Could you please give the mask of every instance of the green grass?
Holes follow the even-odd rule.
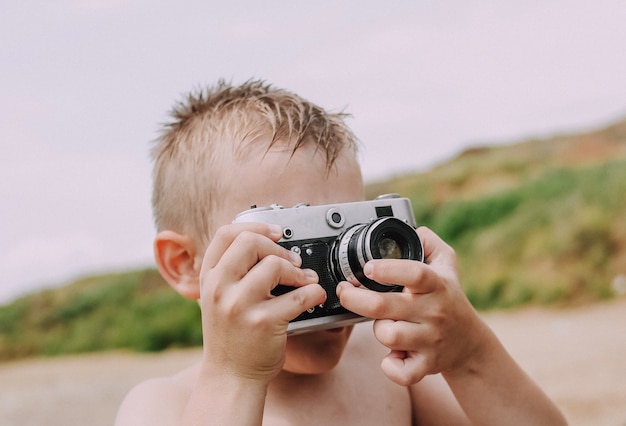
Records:
[[[625,271],[618,260],[626,245],[626,161],[615,162],[576,170],[568,169],[554,170],[517,188],[502,193],[468,201],[457,201],[441,206],[434,206],[417,220],[436,231],[457,250],[461,271],[468,296],[477,308],[509,307],[533,302],[549,304],[587,299],[599,300],[613,296],[611,282],[614,276]]]
[[[176,346],[195,346],[201,344],[202,339],[199,308],[195,302],[184,299],[167,286],[154,269],[86,278],[61,289],[45,291],[22,298],[9,305],[0,307],[0,359],[6,359],[37,355],[55,355],[124,348],[140,351],[155,351]]]
[[[499,148],[481,150],[459,158],[439,168],[438,173],[409,175],[371,186],[369,194],[391,192],[394,185],[404,190],[403,195],[411,198],[417,223],[431,228],[457,251],[460,271],[466,294],[478,309],[505,308],[532,303],[543,304],[565,304],[614,297],[611,282],[615,276],[626,273],[626,162],[622,157],[604,162],[591,162],[585,165],[561,166],[549,158],[539,164],[532,162],[524,166],[521,160],[504,155]],[[535,152],[525,158],[538,157]],[[491,172],[481,174],[486,167]],[[514,148],[520,151],[521,145]]]

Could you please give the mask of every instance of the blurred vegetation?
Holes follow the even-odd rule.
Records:
[[[455,249],[465,292],[476,309],[507,308],[531,303],[556,305],[578,304],[614,297],[616,292],[613,285],[619,277],[626,278],[626,119],[606,128],[578,135],[561,135],[542,140],[531,140],[513,145],[472,148],[452,160],[424,173],[409,174],[369,185],[367,189],[368,198],[395,191],[411,199],[418,224],[430,227]]]
[[[626,242],[626,159],[576,170],[566,169],[553,170],[516,188],[472,200],[450,202],[439,207],[421,208],[417,218],[418,222],[430,227],[456,249],[466,292],[471,302],[479,309],[516,306],[527,302],[552,303],[569,303],[607,298],[613,296],[612,281],[618,274],[626,274],[625,252]]]
[[[615,297],[612,283],[618,277],[626,277],[626,119],[604,129],[577,135],[564,135],[503,146],[475,147],[428,171],[400,176],[366,185],[368,198],[393,191],[411,199],[418,224],[428,226],[455,248],[465,292],[476,309],[506,308],[530,304],[561,305],[585,303]],[[141,351],[154,351],[177,346],[196,346],[202,343],[198,303],[185,299],[169,288],[155,270],[141,270],[83,278],[66,286],[29,295],[0,308],[0,360],[41,355],[54,355],[123,348]]]
[[[61,288],[42,291],[19,299],[10,304],[0,308],[0,360],[39,355],[54,355],[124,348],[140,351],[155,351],[176,346],[195,346],[201,344],[200,311],[196,302],[185,299],[169,287],[155,270],[143,270],[124,273],[88,277]]]

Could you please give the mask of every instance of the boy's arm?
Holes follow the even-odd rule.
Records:
[[[505,350],[497,338],[475,311],[464,294],[459,282],[454,251],[429,229],[421,227],[418,231],[424,246],[425,263],[408,260],[374,260],[365,265],[364,272],[371,280],[400,284],[405,287],[403,293],[380,293],[356,287],[344,282],[338,286],[338,293],[343,306],[361,315],[375,318],[374,331],[377,339],[392,351],[381,363],[381,368],[390,379],[402,385],[414,385],[428,375],[441,373],[471,422],[475,424],[515,424],[566,424],[557,408],[521,369]],[[420,408],[422,414],[428,414],[429,407],[425,404]],[[419,395],[416,387],[414,393]]]
[[[469,359],[465,366],[442,373],[444,377],[470,419],[478,419],[481,424],[501,424],[504,418],[509,425],[519,424],[524,425],[565,425],[566,421],[555,405],[536,384],[519,366],[504,348],[492,331],[488,329],[487,336],[482,352]]]
[[[423,426],[431,425],[442,426],[455,426],[472,425],[467,416],[452,392],[449,386],[440,373],[435,375],[429,375],[425,377],[417,383],[409,387],[411,398],[413,414],[413,424]]]
[[[209,375],[203,379],[199,377],[197,383],[191,389],[176,382],[170,378],[151,379],[136,386],[125,398],[117,414],[115,426],[156,426],[217,424],[250,425],[261,424],[267,386],[262,382],[237,379],[226,375],[222,377]]]
[[[206,424],[225,425],[261,425],[263,418],[264,406],[267,389],[267,382],[261,380],[240,378],[227,374],[222,375],[209,374],[199,379],[183,412],[183,424],[190,425],[202,425]]]
[[[226,225],[217,231],[205,253],[199,273],[203,339],[203,356],[198,372],[194,377],[195,382],[180,392],[176,392],[164,382],[156,382],[132,392],[120,411],[117,424],[211,424],[248,425],[261,424],[268,384],[281,371],[285,358],[286,334],[289,321],[304,311],[325,301],[327,293],[317,284],[318,278],[314,271],[301,269],[301,257],[275,243],[282,235],[282,228],[264,224],[245,223]],[[279,284],[297,287],[292,291],[275,298],[270,291]],[[185,395],[181,404],[180,394]]]
[[[443,407],[458,416],[461,407],[468,424],[494,425],[506,423],[508,425],[565,425],[566,421],[555,405],[526,374],[502,346],[494,334],[491,349],[485,344],[485,357],[474,357],[466,366],[437,375],[429,375],[411,387],[413,406],[420,425],[441,425]],[[449,423],[457,425],[466,423],[455,421]]]

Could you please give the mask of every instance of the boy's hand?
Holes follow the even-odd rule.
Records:
[[[204,341],[204,371],[210,374],[223,374],[240,378],[269,382],[281,369],[284,362],[287,326],[289,321],[304,311],[325,301],[326,293],[318,283],[318,276],[313,270],[302,270],[300,256],[276,244],[282,234],[282,229],[278,226],[256,223],[223,225],[216,233],[205,253],[200,274],[202,322]],[[298,288],[276,298],[269,292],[280,283]]]
[[[453,249],[427,228],[422,227],[417,230],[424,247],[425,263],[409,260],[372,260],[365,265],[364,272],[367,277],[376,281],[398,284],[405,287],[402,293],[379,293],[362,287],[358,288],[346,282],[340,283],[337,289],[341,304],[348,309],[361,315],[376,319],[374,326],[375,337],[392,351],[383,361],[381,366],[386,375],[395,382],[402,385],[415,384],[427,375],[461,368],[481,347],[481,340],[486,328],[461,289],[456,268],[456,257]]]

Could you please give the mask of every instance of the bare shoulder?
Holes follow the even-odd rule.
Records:
[[[135,386],[126,396],[121,405],[115,422],[116,426],[133,425],[169,425],[178,423],[190,395],[197,366],[184,370],[172,376],[149,379]]]

